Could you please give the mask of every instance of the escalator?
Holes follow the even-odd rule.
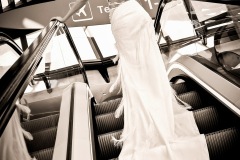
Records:
[[[45,88],[41,91],[30,93],[26,93],[26,89],[30,87],[29,82],[32,81],[32,77],[42,61],[42,55],[46,48],[49,42],[53,36],[56,36],[56,31],[64,27],[58,22],[51,22],[49,24],[27,50],[23,51],[15,44],[13,40],[1,33],[0,37],[1,55],[6,55],[10,57],[12,62],[5,67],[0,65],[0,69],[2,68],[5,70],[1,71],[0,81],[2,86],[0,90],[0,142],[1,154],[0,159],[12,159],[13,157],[17,157],[17,159],[24,159],[22,155],[24,154],[28,154],[32,157],[34,157],[38,160],[53,160],[55,151],[55,158],[62,153],[67,155],[71,154],[71,151],[57,151],[60,149],[56,149],[55,144],[57,141],[58,132],[62,132],[61,130],[62,124],[59,125],[60,117],[61,101],[61,94],[64,88],[69,85],[58,87],[57,85],[50,94]],[[29,120],[21,109],[17,109],[16,101],[18,101],[24,105],[28,105],[31,111],[30,118]],[[20,124],[13,122],[13,119],[19,120],[16,112],[20,115]],[[67,136],[58,138],[61,140],[69,139],[70,135],[64,134]],[[26,134],[23,130],[21,133],[21,127],[32,135]],[[15,126],[13,129],[9,124],[10,120]],[[8,135],[9,131],[12,136],[10,141]],[[14,119],[12,117],[13,113],[16,113]],[[77,59],[80,64],[82,59]],[[28,153],[24,150],[26,146]],[[12,152],[17,152],[13,156]],[[19,130],[20,131],[15,133],[15,130]],[[25,139],[22,141],[23,135]],[[29,140],[32,136],[33,140]],[[63,117],[72,116],[68,115]],[[67,127],[66,131],[69,132]],[[81,66],[79,70],[82,70]],[[68,121],[65,118],[64,121]],[[63,145],[67,147],[69,145]],[[72,43],[72,47],[74,47]],[[27,99],[27,101],[23,101]]]
[[[45,116],[34,119],[31,120],[26,122],[22,122],[21,124],[24,129],[32,134],[33,138],[31,141],[26,139],[26,142],[28,150],[31,156],[34,157],[39,160],[51,160],[53,155],[54,146],[56,138],[57,128],[59,116],[59,114],[52,114],[54,115]]]
[[[239,117],[232,112],[211,95],[203,89],[193,81],[189,79],[185,82],[184,79],[178,79],[182,82],[172,84],[172,87],[176,92],[179,98],[184,101],[191,105],[194,117],[200,133],[205,135],[210,157],[211,160],[231,159],[238,154],[237,148],[238,148],[240,140],[239,127]],[[96,125],[95,126],[95,135],[97,146],[97,159],[105,160],[106,159],[112,159],[117,158],[122,148],[114,146],[111,140],[113,136],[119,140],[123,127],[123,116],[117,119],[114,116],[114,112],[118,106],[120,102],[121,98],[116,99],[107,101],[99,104],[95,104],[93,113],[95,118]]]
[[[62,159],[80,159],[99,160],[116,159],[121,151],[121,147],[115,147],[112,141],[112,137],[119,139],[124,125],[123,116],[117,119],[114,117],[114,113],[121,101],[121,97],[115,98],[98,104],[94,103],[90,107],[87,100],[90,96],[85,96],[88,91],[86,86],[86,90],[80,89],[76,89],[81,93],[71,94],[78,98],[70,97],[71,103],[65,108],[72,107],[74,100],[78,101],[78,105],[72,110],[69,114],[62,116],[59,110],[44,115],[31,117],[30,121],[25,121],[21,123],[22,127],[27,131],[31,133],[33,137],[32,141],[25,139],[28,150],[31,156],[41,160],[59,159],[54,157],[55,150],[59,140],[67,139],[67,143],[60,144],[66,150],[55,153]],[[201,68],[200,63],[193,62],[185,58],[172,65],[172,69],[176,64],[178,65],[175,70],[176,74],[172,76],[169,72],[169,77],[172,87],[176,92],[178,97],[192,106],[189,110],[193,112],[194,117],[200,133],[205,135],[209,153],[210,159],[215,160],[236,159],[240,142],[239,114],[239,86],[234,90],[234,83],[230,82],[217,73],[213,73],[213,70],[210,66]],[[39,78],[39,82],[42,81],[41,77],[34,73],[41,63],[43,51],[46,50],[48,43],[59,28],[64,31],[61,24],[54,22],[54,24],[48,26],[35,41],[12,66],[7,73],[0,81],[2,86],[0,90],[0,137],[4,132],[4,130],[15,108],[15,103],[18,98],[26,95],[24,92],[29,84],[29,81]],[[51,68],[54,72],[42,72],[46,73],[46,77],[49,82],[56,77],[65,78],[66,75],[74,76],[76,74],[69,74],[77,71],[77,73],[85,73],[83,63],[78,59],[79,64],[73,68],[73,72],[67,72],[63,77],[55,74],[59,69],[54,70]],[[46,105],[40,102],[39,109],[49,105],[48,112],[52,107],[50,102]],[[183,67],[188,69],[184,75],[178,73]],[[57,132],[66,131],[65,137],[60,135],[59,138]],[[88,83],[86,75],[82,75],[85,83]],[[53,93],[45,91],[45,95],[49,96]],[[79,95],[82,95],[86,100],[85,104]],[[89,152],[88,159],[83,153]],[[68,117],[62,121],[61,117]],[[185,43],[181,38],[180,42]],[[68,118],[69,122],[64,123]],[[60,99],[58,99],[58,104],[60,104]],[[64,126],[68,127],[61,130]],[[63,151],[66,155],[62,156]],[[79,143],[77,146],[74,142]],[[76,92],[71,90],[71,93]]]
[[[61,106],[61,90],[58,90],[60,93],[56,93],[56,90],[52,95],[48,94],[48,92],[44,91],[36,93],[25,94],[21,100],[21,104],[28,106],[31,111],[29,115],[23,112],[20,112],[20,116],[21,126],[27,132],[31,133],[33,139],[31,140],[25,137],[26,146],[31,157],[35,157],[38,160],[52,160],[55,145],[57,136],[57,132],[59,124],[60,112]]]

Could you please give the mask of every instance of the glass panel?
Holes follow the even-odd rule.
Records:
[[[162,53],[166,54],[168,58],[168,62],[170,62],[174,61],[182,55],[193,55],[202,50],[206,48],[201,46],[202,45],[200,41],[199,40],[201,39],[196,40],[196,33],[194,29],[193,25],[185,6],[186,6],[185,1],[181,0],[172,0],[167,3],[163,9],[162,15],[160,21],[161,27],[160,36],[160,40],[159,42]]]
[[[193,5],[194,9],[199,21],[201,22],[211,18],[215,17],[219,15],[227,12],[227,8],[225,4],[215,3],[205,2],[191,1],[192,5]]]
[[[15,50],[10,47],[10,46],[6,44],[2,44],[1,46],[0,44],[0,79],[14,63],[19,57],[19,56]]]
[[[15,40],[14,38],[15,43],[22,49],[22,46],[20,38],[16,38]]]
[[[111,26],[109,23],[108,25],[104,25],[92,26],[87,27],[88,32],[95,40],[103,56],[103,57],[107,57],[112,56],[117,54],[117,51],[115,47],[115,40],[112,34],[111,30]]]
[[[165,5],[160,22],[161,23],[162,31],[164,37],[168,37],[168,40],[175,41],[173,40],[178,40],[183,38],[190,37],[195,35],[195,32],[191,21],[188,16],[188,13],[185,8],[184,4],[182,0],[174,0],[170,2]],[[164,42],[163,39],[162,42]]]
[[[226,71],[228,71],[238,76],[240,76],[240,45],[239,47],[240,39],[240,25],[239,21],[240,17],[240,6],[230,5],[222,5],[222,14],[219,16],[214,17],[210,18],[213,19],[216,24],[210,28],[210,27],[207,29],[215,29],[216,31],[214,35],[214,47],[217,55],[218,61]],[[223,20],[225,21],[220,21]]]
[[[240,27],[239,22],[234,22],[236,23],[227,26],[228,29],[222,31],[215,35],[215,48],[218,60],[218,62],[222,65],[224,69],[238,76],[240,76],[240,45],[239,47],[240,39]]]
[[[195,55],[197,54],[218,65],[220,64],[225,70],[233,73],[236,75],[240,75],[240,45],[239,47],[240,39],[240,6],[206,2],[185,0],[173,0],[168,2],[165,6],[160,20],[161,26],[160,35],[160,39],[159,43],[162,50],[168,57],[170,62],[175,60],[182,55]]]
[[[92,49],[90,44],[89,43],[88,39],[84,30],[84,28],[80,27],[72,27],[70,28],[69,28],[71,35],[76,46],[82,60],[91,60],[96,59],[96,57]]]
[[[47,47],[44,51],[41,62],[38,67],[33,78],[31,85],[29,85],[25,92],[25,93],[32,92],[36,92],[40,91],[45,90],[49,87],[52,88],[47,91],[50,91],[50,93],[53,88],[58,88],[65,87],[74,82],[78,82],[79,81],[83,82],[83,80],[80,67],[79,68],[78,62],[72,49],[69,42],[63,29],[60,29],[54,36],[51,40]]]
[[[38,36],[42,31],[43,30],[40,30],[36,31],[32,33],[26,35],[26,38],[27,40],[28,45],[29,47],[32,43]]]

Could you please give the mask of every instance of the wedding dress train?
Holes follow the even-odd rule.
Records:
[[[160,53],[155,37],[155,33],[152,19],[139,3],[134,0],[130,0],[123,3],[116,8],[111,16],[111,20],[112,32],[116,41],[116,45],[120,59],[119,62],[119,76],[113,86],[121,85],[123,97],[122,101],[124,116],[124,128],[120,139],[115,142],[123,142],[122,149],[118,159],[123,160],[153,160],[157,159],[166,160],[209,160],[209,158],[205,136],[199,133],[192,113],[179,105],[173,95],[172,90],[167,77],[165,66]]]
[[[17,108],[14,112],[5,129],[1,137],[0,138],[0,159],[3,160],[36,160],[36,159],[31,157],[28,151],[25,141],[25,139],[32,140],[33,138],[31,134],[23,129],[21,126],[20,121],[18,109],[20,112],[20,110],[24,112],[25,113],[30,114],[30,112],[29,108],[23,105],[19,104],[19,102],[16,103]]]

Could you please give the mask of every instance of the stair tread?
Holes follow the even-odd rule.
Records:
[[[22,122],[21,124],[23,128],[27,131],[32,133],[33,132],[39,131],[45,129],[52,127],[53,127],[57,126],[59,118],[59,114],[55,114],[55,115],[48,116],[36,119],[31,120],[26,122]]]
[[[54,147],[56,138],[57,128],[58,127],[51,127],[53,128],[44,129],[46,130],[39,131],[32,133],[33,139],[34,140],[26,140],[27,147],[29,152],[33,152],[48,148]]]
[[[122,129],[124,124],[123,115],[118,118],[115,118],[114,113],[115,112],[110,112],[112,113],[108,113],[100,115],[99,115],[95,117],[97,126],[97,134],[100,134],[113,131],[117,130]]]
[[[201,108],[205,106],[208,106],[208,104],[203,101],[200,95],[197,91],[188,91],[190,92],[183,93],[178,95],[178,99],[179,98],[183,101],[187,103],[191,106],[192,106],[193,109],[197,109]]]
[[[208,133],[213,132],[227,128],[232,127],[235,125],[234,120],[235,120],[234,117],[235,115],[227,110],[223,108],[214,106],[209,106],[201,109],[195,110],[194,109],[193,113],[195,120],[196,123],[201,134],[202,133]]]
[[[232,159],[236,159],[236,157],[239,157],[239,153],[240,135],[240,129],[238,128],[230,128],[228,129],[222,130],[208,134],[205,135],[206,140],[208,148],[209,155],[211,160],[221,160]]]
[[[95,111],[95,115],[98,115],[106,113],[112,112],[116,110],[120,103],[122,98],[119,98],[115,99],[104,102],[97,104],[96,103],[94,109]]]
[[[180,94],[194,90],[194,87],[190,85],[186,85],[188,84],[186,82],[183,82],[179,83],[171,84],[171,87],[175,90],[176,94]]]
[[[112,140],[112,137],[115,137],[116,139],[120,139],[120,136],[122,132],[122,130],[118,130],[118,131],[111,132],[99,135],[98,138],[99,145],[100,149],[100,159],[112,159],[118,157],[119,153],[120,155],[121,147],[114,146],[114,144]]]
[[[30,153],[31,156],[36,158],[38,160],[52,160],[54,148],[52,147],[50,148],[48,148],[34,152]]]

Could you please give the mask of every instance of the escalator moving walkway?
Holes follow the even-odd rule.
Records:
[[[208,146],[210,158],[212,160],[222,160],[237,154],[236,148],[238,148],[240,140],[239,127],[239,118],[225,107],[218,102],[210,95],[203,92],[205,91],[194,84],[184,82],[171,85],[178,95],[178,97],[186,102],[192,106],[192,109],[195,120],[201,134],[205,134],[206,140]],[[98,148],[99,153],[97,155],[97,159],[101,160],[114,159],[120,154],[121,148],[115,146],[111,140],[112,136],[119,139],[122,131],[123,125],[123,116],[118,119],[114,118],[114,112],[120,103],[121,98],[117,99],[108,101],[99,104],[95,104],[93,113],[97,113],[92,116],[96,118],[95,119],[96,125],[94,129],[97,138]]]

